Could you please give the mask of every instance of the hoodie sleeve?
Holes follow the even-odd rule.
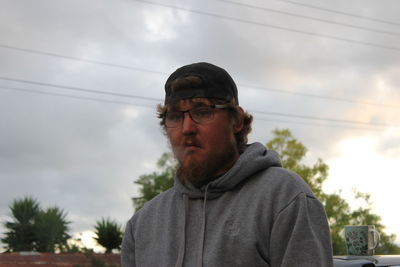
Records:
[[[133,231],[133,225],[132,220],[128,221],[122,243],[121,250],[121,267],[134,267],[136,266],[135,261],[135,243]]]
[[[274,221],[271,233],[270,245],[271,267],[288,267],[293,266],[306,267],[333,267],[333,262],[329,228],[323,206],[315,197],[307,195],[304,193],[299,193],[291,202],[280,211]]]

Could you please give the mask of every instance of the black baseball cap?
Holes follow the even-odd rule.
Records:
[[[213,98],[222,100],[228,102],[235,98],[237,105],[238,103],[238,96],[237,87],[234,81],[227,71],[220,67],[206,62],[200,62],[183,66],[179,68],[170,75],[165,84],[165,104],[173,101],[192,98]],[[171,86],[174,81],[180,78],[188,77],[189,76],[195,76],[201,79],[202,81],[201,85],[195,87],[177,91],[172,90]]]

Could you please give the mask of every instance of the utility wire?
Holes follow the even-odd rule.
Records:
[[[167,75],[169,75],[169,73],[162,72],[130,66],[126,66],[114,64],[113,63],[101,62],[94,60],[85,59],[58,54],[54,53],[50,53],[43,51],[22,48],[0,44],[0,47],[3,48],[31,53],[49,56],[62,58],[70,60],[87,62],[87,63],[104,65],[112,67],[130,69],[136,71]],[[377,106],[393,108],[400,108],[400,106],[379,103],[359,101],[358,100],[341,98],[319,95],[298,92],[286,91],[288,90],[275,89],[254,85],[242,84],[238,83],[238,85],[248,88],[257,89],[279,93],[286,94],[317,98],[341,102],[356,103],[360,104]]]
[[[379,126],[384,127],[395,126],[397,125],[391,125],[383,123],[364,122],[362,121],[346,120],[338,119],[321,117],[309,116],[292,114],[288,114],[275,112],[271,112],[255,110],[248,110],[251,112],[262,114],[277,116],[290,117],[295,118],[306,119],[322,121],[326,121],[339,123],[354,124],[373,126]]]
[[[271,88],[252,85],[242,84],[237,84],[242,87],[256,89],[274,92],[283,94],[287,94],[299,96],[316,98],[329,100],[341,102],[345,102],[359,104],[377,106],[389,108],[400,108],[400,106],[396,105],[383,104],[383,103],[368,102],[350,99],[341,98],[328,96],[312,94],[307,93],[295,92],[286,90],[276,89]]]
[[[400,48],[398,47],[390,46],[368,42],[349,39],[331,35],[312,32],[300,30],[284,27],[263,23],[251,21],[234,17],[227,16],[210,13],[203,11],[196,10],[174,6],[174,5],[165,4],[144,0],[135,0],[135,1],[143,3],[152,5],[165,7],[178,10],[214,17],[228,20],[235,21],[247,24],[257,25],[258,26],[271,28],[284,31],[293,32],[301,34],[330,39],[350,43],[368,46],[378,48],[396,51],[400,53]]]
[[[123,94],[106,91],[102,91],[82,88],[73,87],[61,85],[31,81],[4,77],[0,77],[0,79],[10,81],[18,82],[27,84],[31,84],[44,86],[51,87],[60,88],[68,90],[80,91],[93,93],[107,95],[132,98],[138,99],[142,99],[155,101],[162,102],[161,99],[145,97],[127,94]],[[345,120],[330,118],[318,117],[301,115],[272,112],[253,110],[252,112],[269,115],[278,116],[315,120],[334,122],[343,123],[376,126],[390,126],[392,125],[381,123],[366,122],[360,121]]]
[[[136,103],[132,103],[120,101],[118,101],[103,99],[89,97],[79,96],[64,94],[49,92],[42,91],[38,90],[26,89],[12,87],[6,86],[0,86],[0,89],[10,90],[24,92],[54,96],[58,96],[76,99],[83,100],[89,100],[93,101],[111,103],[116,104],[129,105],[145,107],[149,108],[153,108],[156,106],[152,105],[140,104]]]
[[[105,103],[119,104],[123,105],[138,106],[155,109],[153,105],[149,105],[143,104],[133,103],[103,99],[88,97],[56,93],[48,92],[37,90],[17,88],[13,87],[5,86],[0,86],[0,89],[17,91],[27,93],[31,93],[44,95],[53,96],[63,97],[81,100],[86,100]],[[337,128],[357,130],[368,130],[379,131],[383,129],[381,128],[354,127],[342,125],[323,124],[319,124],[308,122],[299,122],[271,119],[256,116],[254,120],[271,121],[281,123],[296,124],[308,126],[326,127],[333,128]],[[258,113],[257,111],[253,111],[254,114]]]
[[[376,29],[359,26],[354,25],[350,24],[323,19],[297,14],[273,9],[264,7],[257,6],[249,4],[228,0],[215,0],[218,1],[240,6],[270,12],[287,15],[288,16],[296,17],[310,20],[322,22],[351,28],[363,30],[372,32],[385,34],[397,36],[400,36],[400,33],[387,31]]]
[[[41,82],[31,81],[20,79],[4,77],[0,77],[1,80],[5,80],[9,81],[38,85],[43,86],[60,88],[69,90],[80,91],[98,94],[109,95],[139,99],[149,100],[161,102],[162,101],[161,99],[148,97],[133,95],[130,94],[114,93],[115,92],[97,90],[82,88],[69,86],[54,84]]]
[[[22,48],[18,47],[1,44],[0,45],[1,49],[2,48],[20,51],[37,54],[55,57],[67,59],[71,60],[75,60],[84,62],[112,67],[127,69],[132,70],[149,73],[160,74],[167,75],[167,73],[162,72],[158,71],[140,68],[126,65],[115,64],[111,63],[93,60],[82,58],[75,57],[63,55],[61,54],[53,53],[42,51],[31,49]]]
[[[258,117],[253,118],[256,120],[269,121],[280,123],[294,124],[310,126],[322,127],[339,128],[343,129],[362,130],[380,131],[383,129],[381,128],[359,127],[355,127],[340,125],[326,124],[322,124],[307,122],[292,121],[280,120],[266,118],[260,117],[256,116]]]
[[[338,14],[344,15],[352,17],[359,18],[376,22],[378,22],[392,25],[399,26],[400,26],[400,23],[396,22],[389,21],[376,18],[369,17],[356,14],[329,9],[321,7],[303,3],[298,2],[289,0],[277,0],[279,1],[289,3],[291,4],[303,6],[314,9],[325,11]]]

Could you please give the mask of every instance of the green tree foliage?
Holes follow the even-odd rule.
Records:
[[[340,192],[335,194],[327,194],[323,192],[322,186],[328,175],[328,166],[320,159],[310,167],[302,163],[307,151],[306,147],[292,136],[289,130],[285,129],[283,130],[273,130],[274,138],[266,144],[267,148],[275,150],[279,153],[281,158],[283,167],[287,168],[299,174],[309,185],[315,194],[321,201],[324,204],[331,230],[332,244],[335,255],[346,254],[346,249],[344,241],[343,230],[345,225],[375,225],[376,230],[381,233],[381,239],[380,244],[376,252],[378,254],[400,254],[400,248],[394,244],[395,235],[388,235],[384,232],[385,228],[381,221],[381,217],[373,213],[370,195],[354,191],[354,198],[364,204],[356,209],[352,209],[349,203],[340,196]]]
[[[111,253],[113,249],[120,249],[120,247],[122,240],[122,236],[123,234],[121,226],[117,223],[116,222],[109,219],[104,219],[104,217],[101,221],[97,221],[96,225],[95,226],[95,231],[96,237],[94,238],[97,242],[98,244],[102,246],[106,249],[106,253]]]
[[[322,186],[323,182],[327,179],[328,173],[328,165],[326,164],[320,159],[310,167],[302,163],[301,161],[307,153],[307,149],[304,145],[294,138],[289,130],[279,130],[277,129],[273,131],[274,138],[267,143],[266,146],[269,149],[275,150],[280,156],[283,167],[293,171],[300,175],[307,183],[311,188],[315,195],[320,199],[324,194],[322,190]]]
[[[30,197],[26,197],[19,200],[14,200],[12,204],[9,207],[11,211],[12,221],[9,221],[4,224],[6,229],[9,230],[5,233],[5,237],[1,241],[6,245],[5,249],[8,251],[29,251],[33,250],[35,238],[35,232],[33,224],[36,217],[40,210],[40,206],[38,202],[34,199]]]
[[[394,243],[395,235],[388,235],[384,232],[385,228],[381,221],[381,217],[375,214],[372,209],[372,205],[369,194],[363,194],[354,190],[354,198],[363,204],[354,210],[346,200],[341,197],[340,192],[332,194],[328,194],[323,191],[323,183],[327,179],[329,167],[322,159],[318,159],[315,163],[310,166],[302,162],[304,161],[308,149],[293,136],[291,132],[287,129],[281,130],[277,129],[273,131],[273,137],[266,145],[267,148],[279,152],[283,167],[298,173],[308,184],[318,199],[320,199],[325,207],[330,227],[332,239],[332,244],[335,255],[342,255],[346,254],[343,231],[345,225],[375,225],[377,231],[381,233],[381,242],[375,254],[400,254],[400,248]],[[135,182],[139,187],[140,197],[134,199],[134,204],[137,210],[158,194],[173,186],[175,167],[176,165],[170,153],[164,153],[158,162],[159,172],[154,172],[148,175],[143,175]]]
[[[47,210],[42,210],[38,202],[34,199],[30,197],[24,197],[26,198],[14,200],[10,206],[12,221],[8,221],[4,224],[7,230],[5,237],[1,241],[6,244],[5,248],[7,252],[28,251],[53,252],[57,250],[63,251],[67,246],[67,240],[70,236],[67,234],[69,221],[66,220],[66,213],[57,207],[48,208]]]
[[[51,207],[44,211],[43,210],[39,212],[34,222],[34,226],[36,235],[36,250],[40,252],[54,252],[56,249],[62,251],[68,248],[67,241],[71,236],[67,233],[69,229],[68,227],[69,221],[67,221],[65,212],[57,207]]]
[[[171,153],[164,153],[161,157],[157,163],[157,165],[160,170],[159,172],[154,172],[151,174],[145,175],[141,175],[135,183],[139,186],[140,197],[136,198],[133,198],[133,202],[137,211],[147,202],[156,196],[160,193],[172,187],[174,183],[174,178],[176,167],[176,161]]]

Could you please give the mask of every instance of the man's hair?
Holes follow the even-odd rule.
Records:
[[[236,133],[235,136],[238,150],[241,154],[245,149],[246,145],[248,141],[248,134],[252,131],[252,126],[253,116],[247,112],[240,112],[237,104],[234,98],[229,102],[225,102],[219,99],[209,98],[210,104],[216,105],[217,104],[227,104],[228,106],[227,110],[228,110],[231,118],[235,123],[239,123],[243,119],[243,127],[240,132]],[[186,76],[188,77],[179,78],[174,81],[171,86],[171,91],[180,91],[191,88],[195,88],[201,86],[202,81],[199,77],[193,76]],[[178,100],[164,105],[160,104],[157,107],[157,117],[161,119],[159,124],[163,127],[164,131],[166,130],[165,121],[165,116],[166,112],[177,104],[180,101]]]

